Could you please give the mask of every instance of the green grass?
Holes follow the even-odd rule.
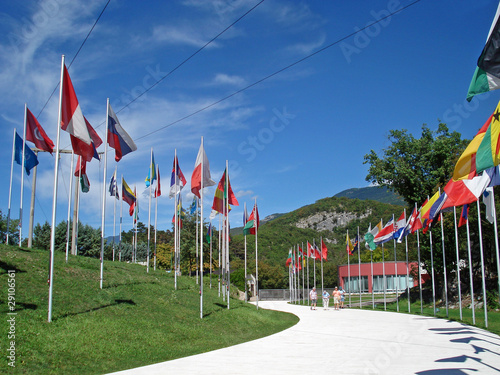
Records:
[[[56,253],[54,274],[52,322],[48,324],[48,287],[49,253],[44,251],[22,249],[0,245],[0,312],[4,323],[8,319],[7,292],[8,270],[16,270],[15,280],[16,324],[15,329],[16,367],[8,373],[23,374],[51,374],[56,373],[101,374],[145,365],[209,351],[266,336],[292,326],[299,321],[295,315],[260,309],[232,298],[230,302],[230,310],[218,294],[217,281],[213,281],[213,288],[209,289],[208,276],[204,278],[204,290],[203,319],[200,319],[200,306],[199,287],[194,278],[178,277],[178,289],[174,290],[174,276],[151,268],[148,275],[144,266],[114,262],[104,262],[104,289],[99,288],[100,260],[71,256],[67,264],[62,253]],[[5,328],[0,337],[0,347],[5,348],[7,343],[7,325],[1,324]],[[0,373],[8,366],[3,353]]]

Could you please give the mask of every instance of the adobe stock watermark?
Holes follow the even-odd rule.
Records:
[[[354,31],[357,32],[354,36],[351,43],[345,41],[339,44],[339,46],[347,62],[350,63],[353,55],[359,55],[370,44],[372,39],[378,36],[382,31],[382,29],[387,27],[390,23],[392,18],[391,14],[401,9],[401,4],[399,0],[390,0],[387,4],[386,8],[379,11],[371,10],[369,14],[373,17],[373,21],[368,22],[364,28],[354,27]]]
[[[282,112],[275,108],[272,111],[274,115],[269,122],[269,125],[260,129],[255,135],[248,136],[246,140],[240,143],[237,148],[239,155],[246,156],[246,162],[251,162],[256,158],[259,151],[263,151],[275,138],[275,134],[282,132],[296,116],[287,112],[286,107],[283,107]]]
[[[465,99],[460,103],[455,103],[443,113],[442,120],[443,123],[447,124],[449,130],[456,130],[460,128],[464,120],[470,117],[470,115],[478,109],[480,108],[481,102],[489,98],[491,93],[492,92],[488,92],[479,95],[475,95],[473,99],[469,102]],[[482,123],[478,124],[478,128],[483,125]],[[486,118],[483,120],[486,122]]]
[[[38,2],[39,8],[30,18],[22,17],[21,20],[22,26],[15,32],[9,32],[7,36],[11,46],[15,53],[19,53],[21,46],[29,43],[34,38],[56,18],[59,14],[61,5],[63,5],[69,2],[69,0],[47,0]]]
[[[428,329],[427,319],[422,320],[418,317],[409,315],[407,318],[408,322],[405,326],[409,329],[400,331],[396,335],[395,339],[390,342],[381,344],[381,349],[374,360],[368,361],[363,361],[364,369],[363,374],[368,375],[382,375],[386,373],[388,368],[390,368],[391,364],[402,355],[404,350],[409,350],[403,346],[411,342],[412,338]]]
[[[7,318],[7,362],[9,367],[15,367],[16,363],[16,296],[16,274],[15,270],[8,270],[7,287],[7,303],[8,307]]]

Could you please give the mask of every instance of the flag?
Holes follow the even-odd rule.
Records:
[[[469,144],[461,155],[456,164],[454,169],[453,176],[453,180],[458,180],[466,178],[468,179],[473,178],[476,174],[476,156],[478,148],[482,141],[486,132],[490,125],[493,117],[493,113],[479,130],[477,134]]]
[[[320,252],[316,245],[311,245],[308,241],[307,243],[308,253],[308,257],[315,259],[319,259],[321,256]]]
[[[450,180],[444,188],[444,190],[448,197],[448,199],[444,204],[442,208],[444,209],[450,207],[463,205],[472,203],[478,199],[491,181],[491,177],[485,171],[482,174],[471,179],[464,179],[456,181]]]
[[[429,219],[430,210],[432,206],[435,202],[440,196],[440,192],[438,190],[429,200],[429,197],[423,205],[422,204],[421,213],[421,220],[423,220],[422,224],[424,233],[428,230],[430,222]]]
[[[346,250],[349,255],[352,255],[354,250],[354,247],[350,239],[348,234],[346,234]]]
[[[226,170],[225,170],[215,192],[213,204],[212,209],[224,215],[226,215],[231,209],[231,205],[238,206],[239,204],[233,192],[230,184],[229,177],[227,177],[227,186],[226,183]],[[227,201],[228,207],[225,207],[225,211],[224,208],[225,203],[224,201],[227,197]]]
[[[392,217],[375,237],[374,240],[375,243],[378,244],[384,243],[392,239],[393,239],[394,227],[394,220]]]
[[[486,43],[478,60],[476,69],[469,87],[467,95],[467,100],[470,101],[475,95],[497,89],[500,87],[500,51],[499,47],[500,43],[500,25],[499,20],[500,8],[500,4],[499,4],[487,38]]]
[[[115,149],[115,161],[118,162],[120,161],[122,157],[131,152],[137,150],[137,147],[129,135],[122,127],[110,105],[108,105],[108,142],[109,146]]]
[[[74,153],[83,157],[85,161],[90,161],[94,154],[94,149],[92,145],[92,139],[88,129],[87,124],[82,112],[68,72],[65,65],[63,69],[62,96],[61,111],[61,129],[68,132],[72,136],[71,140]]]
[[[111,178],[109,186],[109,190],[110,196],[115,196],[117,200],[118,198],[119,200],[119,195],[117,183],[116,174],[116,169],[114,173],[111,177]]]
[[[321,238],[321,253],[322,257],[326,262],[327,258],[328,250],[325,244]]]
[[[490,125],[484,134],[484,136],[477,150],[476,159],[476,173],[479,173],[489,168],[499,165],[500,161],[500,101],[494,114]]]
[[[190,207],[190,213],[192,216],[195,212],[197,207],[197,197],[195,196],[194,195],[192,203]]]
[[[422,217],[422,213],[421,213],[423,206],[427,205],[428,199],[426,199],[423,204],[418,211],[418,212],[412,225],[411,229],[411,233],[413,233],[417,231],[418,230],[423,228]]]
[[[148,175],[145,180],[146,187],[149,187],[156,179],[156,169],[154,159],[154,154],[152,150],[151,153],[151,162],[150,167],[148,173]]]
[[[51,153],[52,154],[54,147],[52,140],[48,137],[36,118],[28,108],[26,108],[26,140],[34,143],[37,148]]]
[[[469,206],[470,205],[466,204],[462,207],[462,213],[461,211],[460,219],[458,225],[458,227],[460,227],[466,223],[468,218]]]
[[[169,198],[174,198],[175,194],[179,193],[186,184],[187,183],[185,178],[179,166],[177,157],[175,155],[174,159],[171,177],[170,189]]]
[[[131,217],[133,214],[135,204],[136,200],[136,197],[134,193],[129,186],[128,186],[123,177],[122,178],[122,200],[126,202],[130,206],[129,213]]]
[[[24,165],[27,175],[30,175],[30,170],[34,167],[39,164],[36,154],[25,144],[24,150],[25,148],[24,155]],[[23,144],[24,143],[21,137],[16,132],[15,145],[15,161],[20,165],[22,164]]]
[[[177,218],[180,228],[182,228],[183,224],[183,220],[181,220],[185,217],[185,213],[183,209],[182,208],[182,204],[181,195],[178,195],[176,199],[177,201],[176,207],[177,211]],[[172,223],[175,223],[175,211],[172,219]]]
[[[496,167],[487,169],[482,173],[487,173],[490,178],[490,183],[489,181],[488,187],[492,187],[500,185],[500,166],[498,166]]]
[[[407,221],[405,226],[401,231],[397,240],[398,243],[401,243],[403,238],[407,236],[411,232],[416,220],[417,220],[418,214],[418,213],[417,209],[416,204],[410,216],[408,221]]]
[[[197,157],[191,179],[191,192],[199,198],[201,198],[200,191],[202,184],[201,167],[203,162],[203,187],[214,186],[216,182],[211,179],[210,171],[209,162],[203,147],[203,144],[201,144]]]
[[[61,111],[61,129],[67,132],[88,145],[90,145],[92,141],[86,125],[84,117],[82,112],[71,80],[69,74],[65,65],[64,64],[63,71],[62,96]]]
[[[160,177],[159,166],[157,166],[157,183],[155,187],[154,193],[154,197],[156,198],[160,196],[161,196],[161,192]]]
[[[493,202],[494,202],[493,191],[493,187],[487,187],[483,194],[483,198],[482,200],[486,207],[485,214],[487,220],[492,224],[494,223]]]
[[[396,221],[394,229],[395,230],[393,238],[399,240],[400,237],[404,231],[406,227],[406,222],[405,213],[403,210],[403,212],[397,221]]]
[[[129,211],[130,215],[134,214],[134,224],[136,224],[138,222],[139,218],[138,214],[139,212],[139,201],[136,199],[133,205],[131,206]],[[134,196],[137,197],[136,190],[136,186],[134,186]]]
[[[84,116],[84,121],[88,131],[91,138],[91,143],[87,144],[72,135],[70,135],[71,142],[74,153],[83,157],[86,162],[90,162],[93,156],[96,160],[100,160],[98,153],[96,148],[102,144],[102,140],[85,117]]]
[[[367,232],[364,237],[366,244],[366,245],[371,251],[375,250],[375,249],[377,245],[374,240],[376,235],[382,230],[382,219],[372,230],[371,226],[371,222],[369,228]]]
[[[207,243],[210,244],[211,242],[213,228],[210,223],[207,231],[206,238]]]
[[[286,267],[289,267],[291,262],[292,262],[293,258],[292,251],[290,248],[289,252],[288,257],[286,261]]]
[[[74,176],[79,178],[82,192],[85,193],[89,192],[90,188],[90,183],[86,173],[86,163],[85,159],[80,156],[78,158],[77,165],[75,169]]]
[[[433,225],[436,221],[436,219],[442,210],[443,206],[446,202],[448,198],[446,192],[442,192],[432,205],[429,211],[429,225]]]
[[[249,217],[247,222],[244,227],[243,232],[246,235],[250,234],[255,235],[257,230],[260,225],[260,223],[258,211],[257,204],[255,203],[254,207]]]

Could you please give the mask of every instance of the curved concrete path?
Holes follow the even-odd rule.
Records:
[[[290,312],[300,317],[299,323],[289,329],[270,336],[219,350],[115,373],[125,375],[186,374],[250,374],[254,375],[275,374],[310,374],[314,373],[343,374],[398,374],[452,375],[459,374],[500,374],[500,337],[487,331],[455,322],[429,317],[369,310],[345,309],[338,311],[332,309],[311,311],[308,307],[298,306],[279,301],[261,302],[258,307]]]

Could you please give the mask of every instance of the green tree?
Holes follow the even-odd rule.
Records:
[[[451,177],[456,161],[468,143],[467,139],[462,141],[460,133],[456,132],[450,133],[446,124],[440,123],[436,131],[431,131],[424,123],[420,139],[414,138],[406,129],[398,130],[390,130],[388,138],[390,145],[383,150],[380,158],[374,150],[364,156],[364,164],[370,165],[366,180],[391,189],[403,197],[411,209],[415,203],[420,204],[437,190],[437,186],[444,186]]]

